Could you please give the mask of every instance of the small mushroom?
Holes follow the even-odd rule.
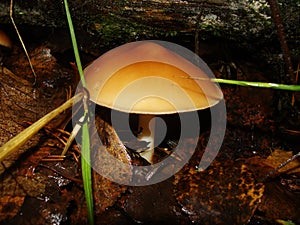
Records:
[[[90,64],[84,71],[87,87],[90,93],[90,99],[97,104],[115,110],[127,113],[139,114],[139,126],[142,131],[138,136],[139,140],[149,142],[148,149],[141,154],[147,161],[152,162],[152,158],[154,151],[155,120],[152,119],[157,115],[181,113],[202,110],[217,104],[223,97],[222,92],[218,86],[207,79],[208,77],[203,70],[175,52],[160,44],[169,42],[147,41],[139,41],[126,44],[109,51]],[[192,77],[202,78],[200,80],[192,79]],[[206,68],[204,70],[209,69],[204,62]]]
[[[12,44],[10,39],[6,34],[4,31],[0,30],[0,46],[2,46],[8,48],[12,48]]]
[[[2,61],[3,57],[4,54],[5,56],[5,53],[9,51],[12,47],[12,43],[10,39],[6,34],[4,31],[0,30],[0,62]]]

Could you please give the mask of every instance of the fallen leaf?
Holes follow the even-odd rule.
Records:
[[[217,162],[214,162],[209,168],[201,172],[197,171],[195,168],[191,168],[183,173],[176,174],[174,183],[176,186],[175,191],[175,195],[184,212],[188,215],[192,223],[208,225],[211,224],[227,224],[238,225],[247,223],[249,219],[253,216],[254,212],[263,196],[264,189],[264,185],[256,181],[253,174],[246,165],[239,163],[234,163],[225,165]]]
[[[291,151],[286,151],[278,149],[275,149],[272,153],[263,163],[275,169],[276,167],[280,165],[287,160],[293,156],[293,152]],[[300,172],[300,161],[298,160],[294,160],[279,170],[280,173],[288,173],[288,174]]]

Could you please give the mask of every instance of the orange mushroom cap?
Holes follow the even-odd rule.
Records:
[[[208,80],[209,77],[198,67],[181,56],[157,43],[152,41],[140,41],[126,44],[109,51],[97,59],[84,70],[85,77],[91,100],[97,104],[117,110],[130,113],[147,114],[167,114],[193,111],[208,108],[218,103],[223,97],[222,91],[217,85]],[[201,79],[192,79],[196,77]]]
[[[1,29],[0,32],[0,46],[3,46],[7,48],[12,48],[12,44],[10,38],[5,34],[7,33],[4,33]]]

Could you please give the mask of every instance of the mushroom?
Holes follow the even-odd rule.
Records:
[[[138,114],[139,125],[141,132],[138,136],[139,141],[148,141],[147,150],[140,154],[144,158],[151,163],[153,162],[154,147],[155,123],[159,118],[155,118],[156,115],[160,115],[180,113],[195,111],[205,109],[217,104],[223,97],[222,92],[218,86],[208,80],[208,75],[200,68],[164,45],[170,42],[150,41],[140,41],[125,44],[109,51],[91,63],[84,71],[87,87],[90,93],[90,99],[97,104],[115,110],[127,113]],[[209,69],[204,62],[205,70]],[[193,79],[195,77],[201,79]]]
[[[1,30],[0,31],[0,63],[1,63],[5,54],[9,52],[9,51],[12,47],[12,44],[10,39],[6,34],[6,33]]]
[[[11,47],[12,49],[12,44],[10,39],[6,34],[6,33],[1,30],[0,31],[0,46],[2,46],[10,49]]]

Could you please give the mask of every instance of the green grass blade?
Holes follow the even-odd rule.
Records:
[[[88,126],[87,122],[85,122],[82,127],[82,137],[81,160],[81,164],[83,181],[85,197],[86,198],[88,213],[89,223],[92,225],[94,224],[93,196],[92,183],[91,169],[90,164],[90,139]],[[86,87],[86,83],[85,81],[81,63],[76,38],[69,9],[67,0],[64,0],[65,7],[71,38],[77,66],[79,73],[81,81],[83,87]],[[84,116],[88,116],[90,112],[86,112]]]
[[[65,9],[70,32],[73,48],[75,56],[76,63],[80,77],[83,87],[86,87],[86,83],[84,78],[83,69],[82,71],[82,66],[78,49],[78,47],[77,43],[74,29],[70,13],[67,0],[64,0]]]
[[[193,79],[198,80],[209,81],[219,83],[229,84],[242,86],[246,86],[264,88],[268,88],[281,90],[292,91],[300,91],[300,85],[293,85],[281,84],[264,82],[260,82],[244,81],[233,80],[216,78],[207,78],[191,77],[179,76],[175,76],[178,77],[188,79]]]
[[[92,181],[91,172],[92,174],[90,163],[90,141],[89,134],[88,125],[89,124],[85,123],[82,128],[82,140],[81,163],[82,173],[84,188],[85,196],[87,203],[88,215],[90,224],[92,225],[94,224],[93,203]]]
[[[279,224],[286,225],[294,225],[296,224],[292,222],[279,219],[278,219],[275,221]]]
[[[213,82],[228,84],[232,84],[242,86],[247,86],[264,88],[268,88],[281,90],[294,91],[300,91],[300,85],[291,85],[272,83],[263,82],[259,82],[243,81],[231,80],[215,78],[213,79],[209,79]]]

